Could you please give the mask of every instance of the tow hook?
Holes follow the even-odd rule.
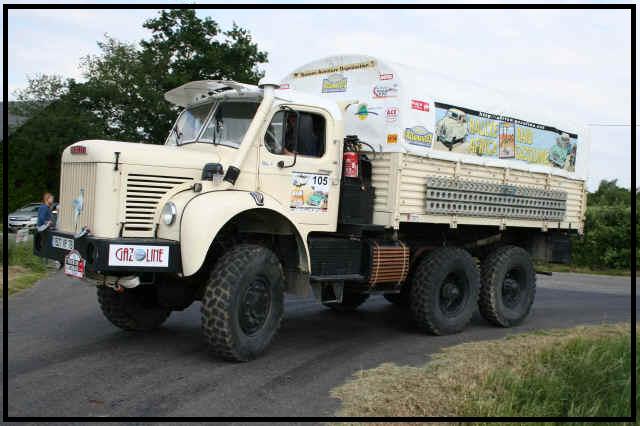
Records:
[[[101,278],[96,280],[98,285],[104,285],[110,288],[119,293],[121,293],[128,289],[134,288],[140,285],[140,280],[138,276],[122,276],[124,277],[116,276],[104,275],[100,277]]]
[[[111,283],[105,282],[105,284],[106,286],[111,288],[118,293],[122,293],[124,292],[124,288],[117,283]]]

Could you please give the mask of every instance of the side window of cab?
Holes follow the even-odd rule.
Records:
[[[297,154],[301,156],[318,157],[323,157],[325,150],[325,118],[321,115],[307,112],[286,110],[277,112],[268,127],[264,140],[267,150],[272,153],[278,155],[293,155],[297,148]]]

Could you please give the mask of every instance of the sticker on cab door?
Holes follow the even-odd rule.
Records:
[[[109,244],[109,258],[108,262],[109,266],[126,266],[149,267],[169,267],[169,246],[126,245],[118,244]]]
[[[330,177],[326,174],[316,174],[297,172],[292,172],[292,180],[290,204],[291,211],[302,212],[326,212],[328,208],[328,201],[330,182]]]

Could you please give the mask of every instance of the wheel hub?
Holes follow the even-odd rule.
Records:
[[[262,277],[258,277],[249,285],[245,291],[241,301],[240,312],[240,326],[244,333],[249,336],[256,334],[262,328],[266,321],[270,309],[271,299],[269,289],[269,283]]]
[[[441,288],[440,295],[440,307],[443,313],[450,316],[456,315],[464,306],[466,282],[463,278],[454,275],[447,277]]]
[[[522,293],[520,283],[515,279],[511,277],[507,277],[503,282],[502,289],[502,299],[505,306],[509,308],[513,308],[517,306],[520,301]]]

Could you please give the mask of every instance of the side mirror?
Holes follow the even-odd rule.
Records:
[[[298,139],[300,123],[300,113],[287,106],[283,106],[281,109],[289,112],[293,112],[296,116],[296,124],[294,130],[293,136],[294,140],[293,152],[294,156],[292,163],[286,166],[284,160],[280,160],[276,165],[280,168],[288,168],[293,167],[296,163],[297,159],[298,145]],[[287,118],[287,114],[284,114],[284,123],[283,142],[283,148],[286,144]]]

